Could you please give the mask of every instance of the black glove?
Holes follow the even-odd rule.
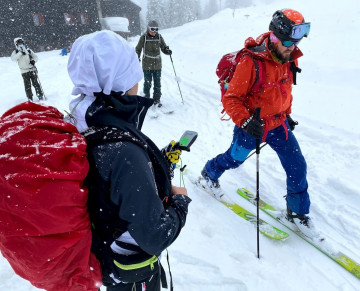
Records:
[[[244,129],[246,132],[248,134],[256,138],[256,139],[260,139],[262,136],[264,132],[261,121],[259,121],[254,119],[250,121]]]
[[[164,51],[165,54],[168,55],[172,55],[172,50],[170,50],[168,46],[167,46]]]
[[[287,117],[287,120],[291,130],[292,131],[294,130],[296,125],[298,125],[298,122],[293,120],[290,115],[285,116]]]
[[[35,60],[31,60],[30,63],[30,64],[34,66],[35,64]]]

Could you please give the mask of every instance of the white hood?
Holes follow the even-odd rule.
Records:
[[[83,94],[92,97],[94,92],[99,92],[103,91],[104,94],[109,95],[111,91],[120,92],[125,92],[129,90],[143,78],[143,73],[135,50],[121,37],[115,33],[106,30],[82,36],[76,40],[72,47],[68,64],[68,73],[74,85],[72,92],[73,95]]]

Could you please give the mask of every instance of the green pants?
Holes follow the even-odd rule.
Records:
[[[144,70],[144,87],[143,92],[146,97],[150,97],[150,92],[152,80],[154,80],[154,82],[153,97],[155,101],[159,101],[161,96],[161,70]]]
[[[35,73],[31,71],[30,72],[24,73],[22,75],[24,83],[26,94],[28,99],[31,100],[32,100],[33,95],[31,87],[31,82],[34,87],[36,91],[36,95],[40,98],[39,99],[43,97],[43,93],[41,89],[41,87],[37,79],[37,77]]]

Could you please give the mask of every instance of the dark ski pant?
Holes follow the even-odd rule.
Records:
[[[285,130],[281,125],[274,129],[269,131],[267,136],[266,141],[277,154],[286,173],[287,194],[286,199],[288,207],[294,212],[298,214],[305,214],[309,213],[310,203],[309,195],[307,191],[308,185],[306,177],[307,173],[307,166],[299,145],[294,135],[290,130],[287,120],[286,125],[288,129],[288,138],[286,141]],[[256,139],[237,126],[235,126],[233,139],[230,148],[225,152],[208,161],[205,166],[206,170],[211,178],[215,180],[219,178],[226,170],[239,167],[244,161],[250,152],[256,148]]]
[[[152,79],[154,82],[153,97],[155,101],[155,102],[159,102],[161,97],[161,70],[144,70],[144,86],[143,90],[144,96],[149,97],[150,97],[150,91],[152,83]]]
[[[112,286],[107,286],[107,291],[142,291],[146,290],[147,291],[160,291],[161,289],[161,280],[160,273],[158,272],[151,277],[140,282],[128,283],[122,283]]]
[[[24,85],[27,97],[30,100],[32,100],[33,94],[31,88],[31,82],[34,87],[36,91],[36,95],[39,97],[42,97],[43,95],[39,82],[38,82],[36,73],[35,73],[31,71],[30,72],[24,73],[22,75],[24,83]]]

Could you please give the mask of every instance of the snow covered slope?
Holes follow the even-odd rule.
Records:
[[[220,121],[220,96],[215,70],[217,63],[223,54],[240,49],[248,36],[256,37],[267,30],[272,14],[275,10],[287,7],[299,10],[312,25],[309,37],[298,45],[305,55],[300,60],[300,67],[304,70],[298,76],[298,85],[294,87],[293,119],[300,121],[295,133],[308,163],[309,192],[312,200],[311,215],[313,220],[332,246],[340,250],[360,263],[360,179],[360,131],[358,125],[358,114],[360,90],[357,81],[360,74],[360,50],[357,39],[360,29],[360,9],[356,0],[346,0],[329,4],[325,0],[281,1],[259,0],[252,7],[235,11],[225,10],[209,19],[190,23],[181,27],[160,31],[173,52],[173,60],[178,78],[175,79],[173,67],[168,56],[163,55],[163,102],[165,110],[175,110],[171,115],[150,110],[143,129],[161,148],[172,139],[178,139],[185,130],[195,130],[200,134],[190,153],[184,152],[182,158],[188,169],[185,180],[189,195],[194,200],[190,205],[187,223],[177,241],[169,248],[171,268],[176,291],[203,291],[278,290],[295,291],[308,290],[345,291],[360,290],[360,280],[292,234],[286,242],[273,241],[263,236],[260,237],[261,260],[256,258],[256,230],[254,226],[238,217],[224,206],[191,183],[199,174],[206,161],[228,149],[232,136],[233,123]],[[38,53],[40,60],[38,65],[41,81],[48,99],[47,104],[55,106],[61,110],[67,110],[72,85],[66,70],[67,58],[59,55],[59,51]],[[281,210],[285,207],[285,174],[276,155],[269,147],[265,147],[260,153],[260,196]],[[0,58],[1,114],[12,106],[26,100],[18,66],[8,58]],[[237,187],[246,187],[253,191],[257,180],[254,156],[238,169],[226,172],[219,181],[229,197],[254,212],[255,208],[236,194]],[[14,274],[5,259],[0,258],[0,289],[8,291],[32,291],[38,290]],[[176,80],[179,81],[184,101],[183,105]],[[180,180],[178,171],[173,184],[179,185]],[[134,47],[138,38],[130,40]],[[262,218],[272,221],[265,215],[261,214]],[[166,266],[165,255],[162,262]]]

